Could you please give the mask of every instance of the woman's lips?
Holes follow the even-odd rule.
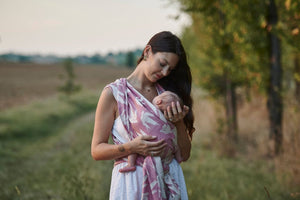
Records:
[[[161,76],[157,74],[156,73],[156,77],[159,79],[163,77]]]

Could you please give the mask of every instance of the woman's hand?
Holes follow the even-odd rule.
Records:
[[[167,119],[172,122],[175,123],[180,121],[185,117],[189,110],[189,107],[185,105],[182,108],[179,102],[177,101],[176,103],[174,102],[171,103],[171,106],[169,106],[168,105],[167,110],[164,111],[164,115],[166,118]]]
[[[142,135],[137,137],[129,143],[131,143],[131,149],[132,153],[137,153],[144,156],[160,156],[163,150],[166,146],[167,145],[164,141],[164,140],[155,141],[151,141],[156,139],[156,136],[144,135]]]

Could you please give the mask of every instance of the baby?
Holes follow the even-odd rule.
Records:
[[[153,99],[152,103],[163,112],[163,111],[168,109],[166,108],[169,106],[171,106],[172,102],[176,102],[175,103],[178,101],[182,107],[182,102],[180,98],[174,93],[169,91],[166,91],[157,96]],[[135,171],[136,169],[135,163],[137,154],[132,154],[128,155],[128,165],[123,168],[118,171],[122,173],[126,172]],[[175,156],[176,160],[180,163],[182,160],[179,149],[178,147],[176,153],[175,151]]]

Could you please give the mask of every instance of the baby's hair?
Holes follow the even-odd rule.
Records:
[[[164,92],[157,96],[153,99],[153,104],[157,106],[160,110],[166,110],[168,106],[171,106],[171,103],[174,102],[174,103],[179,102],[181,106],[183,106],[183,102],[182,101],[178,96],[177,94],[170,91],[164,91]]]

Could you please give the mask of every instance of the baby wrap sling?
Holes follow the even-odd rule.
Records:
[[[177,133],[176,127],[171,123],[166,120],[162,112],[150,102],[142,95],[128,82],[126,78],[121,78],[106,86],[110,87],[117,102],[118,106],[119,115],[130,140],[131,140],[140,135],[148,135],[157,136],[156,141],[164,139],[167,144],[161,156],[152,157],[148,156],[145,157],[138,155],[135,163],[143,168],[143,184],[142,199],[146,200],[149,199],[180,199],[180,191],[179,187],[173,178],[169,175],[169,164],[172,160],[177,149],[176,135]],[[122,142],[118,138],[113,136],[113,140],[115,144],[121,144]],[[159,94],[163,92],[164,90],[158,83],[156,86]],[[124,158],[116,161],[116,163],[123,162],[127,162]]]

